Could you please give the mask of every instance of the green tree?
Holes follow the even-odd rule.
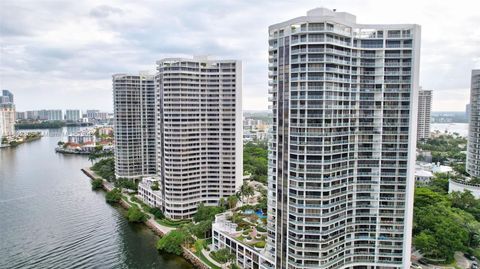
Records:
[[[258,143],[251,142],[244,144],[243,158],[244,174],[251,174],[251,179],[265,184],[267,180],[268,162],[268,152],[266,143]]]
[[[221,263],[225,263],[230,260],[232,259],[233,254],[231,254],[229,250],[225,248],[223,248],[216,251],[212,252],[211,253],[212,258]]]
[[[421,233],[414,237],[414,243],[415,247],[423,253],[430,256],[434,257],[438,256],[437,250],[438,248],[438,244],[436,240],[436,237],[426,232],[421,232]]]
[[[157,249],[164,252],[173,254],[180,255],[183,253],[182,244],[183,244],[189,241],[188,237],[190,237],[186,232],[181,229],[176,229],[178,230],[173,230],[168,233],[158,240],[157,245]]]
[[[131,206],[128,210],[127,214],[127,218],[129,222],[143,222],[147,220],[147,216],[136,206]]]
[[[155,181],[151,186],[151,190],[154,191],[158,191],[159,189],[159,185],[158,181]]]
[[[92,189],[92,190],[96,190],[102,188],[103,186],[103,180],[101,179],[96,179],[91,181]]]
[[[210,220],[204,220],[190,227],[190,232],[198,238],[202,238],[200,239],[206,238],[207,234],[211,231],[212,225],[212,221]]]
[[[253,195],[254,193],[254,189],[246,182],[244,182],[240,190],[240,194],[242,198],[246,198],[248,202],[249,197]]]
[[[197,208],[197,211],[193,219],[196,222],[207,220],[213,221],[215,217],[215,215],[223,212],[226,210],[222,207],[216,206],[206,206],[202,203],[200,203]]]
[[[418,187],[416,188],[415,189],[415,194],[414,203],[415,207],[425,207],[430,205],[439,204],[445,204],[449,202],[447,198],[439,193],[435,192],[430,189],[426,187]]]
[[[238,202],[238,197],[234,195],[232,195],[227,198],[228,208],[230,209],[235,208]]]
[[[106,197],[106,201],[109,203],[118,203],[122,197],[121,190],[117,188],[114,188],[114,189],[108,192],[107,191]]]
[[[161,210],[161,209],[155,207],[151,207],[149,210],[149,214],[150,212],[156,219],[161,220],[165,218],[164,214]]]
[[[219,206],[222,207],[226,207],[226,202],[224,197],[221,197],[219,200]]]
[[[96,174],[105,179],[108,181],[112,181],[115,180],[115,165],[114,158],[107,158],[99,161],[94,164],[91,168]]]

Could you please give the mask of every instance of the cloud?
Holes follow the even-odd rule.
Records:
[[[90,16],[98,18],[105,18],[111,15],[123,15],[123,13],[124,13],[122,9],[117,8],[106,5],[102,5],[94,8],[89,12]]]
[[[303,15],[319,3],[306,0],[290,1],[282,0],[256,1],[252,0],[238,1],[191,0],[173,1],[133,1],[97,0],[69,1],[53,0],[2,0],[0,4],[0,87],[11,89],[16,94],[17,106],[20,110],[47,107],[71,107],[90,108],[95,107],[111,111],[111,74],[122,72],[136,73],[140,70],[155,71],[155,61],[161,58],[205,54],[220,58],[239,59],[243,61],[244,75],[243,96],[245,109],[267,109],[268,33],[269,25]],[[468,94],[471,69],[480,65],[480,30],[474,26],[480,24],[475,1],[466,1],[459,5],[451,5],[451,1],[437,0],[420,1],[406,0],[393,9],[391,1],[323,0],[320,5],[355,14],[359,23],[416,23],[422,25],[422,52],[420,81],[423,87],[434,90],[434,109],[448,107],[448,110],[463,110]]]

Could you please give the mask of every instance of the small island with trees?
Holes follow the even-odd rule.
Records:
[[[20,132],[12,136],[8,136],[2,137],[2,139],[0,142],[0,148],[3,147],[14,147],[24,143],[35,141],[41,139],[42,135],[40,132]]]

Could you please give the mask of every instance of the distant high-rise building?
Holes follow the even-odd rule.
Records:
[[[18,112],[17,110],[16,115],[16,120],[23,120],[27,118],[26,115],[28,114],[25,112]]]
[[[77,109],[67,109],[65,112],[65,120],[70,121],[79,121],[81,118],[81,111]]]
[[[417,140],[424,140],[430,138],[431,120],[432,98],[432,91],[428,90],[420,89],[419,93],[418,102],[418,108],[417,131]]]
[[[133,75],[121,74],[115,74],[113,78],[114,118],[115,154],[115,173],[117,178],[138,178],[142,176],[155,175],[156,170],[155,119],[155,83],[154,76],[146,74]],[[98,111],[89,110],[86,115],[90,118],[95,113],[95,118]]]
[[[476,177],[480,177],[480,69],[475,69],[477,70],[472,70],[471,84],[470,101],[470,109],[471,109],[469,121],[469,131],[468,140],[467,157],[467,161],[466,168],[468,173],[472,176]]]
[[[86,113],[87,118],[90,119],[96,119],[97,117],[97,113],[101,112],[98,110],[87,110]]]
[[[158,173],[161,179],[161,188],[164,201],[164,210],[167,217],[175,219],[190,218],[196,213],[197,206],[201,203],[208,205],[218,205],[219,199],[233,195],[241,187],[243,171],[242,154],[242,71],[241,62],[236,60],[213,60],[206,58],[197,57],[192,59],[174,58],[168,58],[158,61],[157,92],[157,137]]]
[[[5,137],[11,136],[15,134],[15,130],[14,127],[16,115],[13,95],[10,91],[6,90],[2,90],[2,96],[0,96],[0,139]],[[1,140],[0,141],[1,145]]]
[[[96,113],[96,119],[101,120],[106,120],[108,117],[108,113],[106,112],[100,112]]]
[[[39,118],[39,111],[35,111],[37,110],[33,111],[27,111],[26,114],[26,118],[32,120],[38,120]]]
[[[14,103],[14,95],[8,90],[4,90],[6,89],[2,90],[2,96],[0,96],[0,104],[10,103]]]
[[[52,109],[48,110],[41,110],[39,113],[40,116],[41,114],[41,119],[43,119],[49,121],[61,121],[64,119],[62,110],[60,109]]]
[[[273,138],[269,146],[268,236],[266,250],[261,253],[271,262],[261,263],[261,268],[410,268],[414,183],[420,44],[420,26],[409,24],[357,24],[355,15],[320,8],[308,11],[307,15],[269,26],[269,79],[273,116]]]

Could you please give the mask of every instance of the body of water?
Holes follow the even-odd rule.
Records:
[[[431,126],[431,131],[433,132],[437,130],[441,132],[457,133],[462,136],[467,137],[468,135],[468,123],[432,123]]]
[[[75,128],[64,128],[60,130],[42,130],[45,136],[40,140],[20,145],[15,148],[0,149],[0,268],[168,268],[189,269],[194,268],[181,257],[159,254],[154,247],[158,238],[142,224],[131,224],[125,219],[123,209],[113,207],[106,204],[103,191],[92,191],[89,179],[79,169],[90,165],[86,156],[56,154],[54,150],[57,143],[65,134],[79,130]]]

